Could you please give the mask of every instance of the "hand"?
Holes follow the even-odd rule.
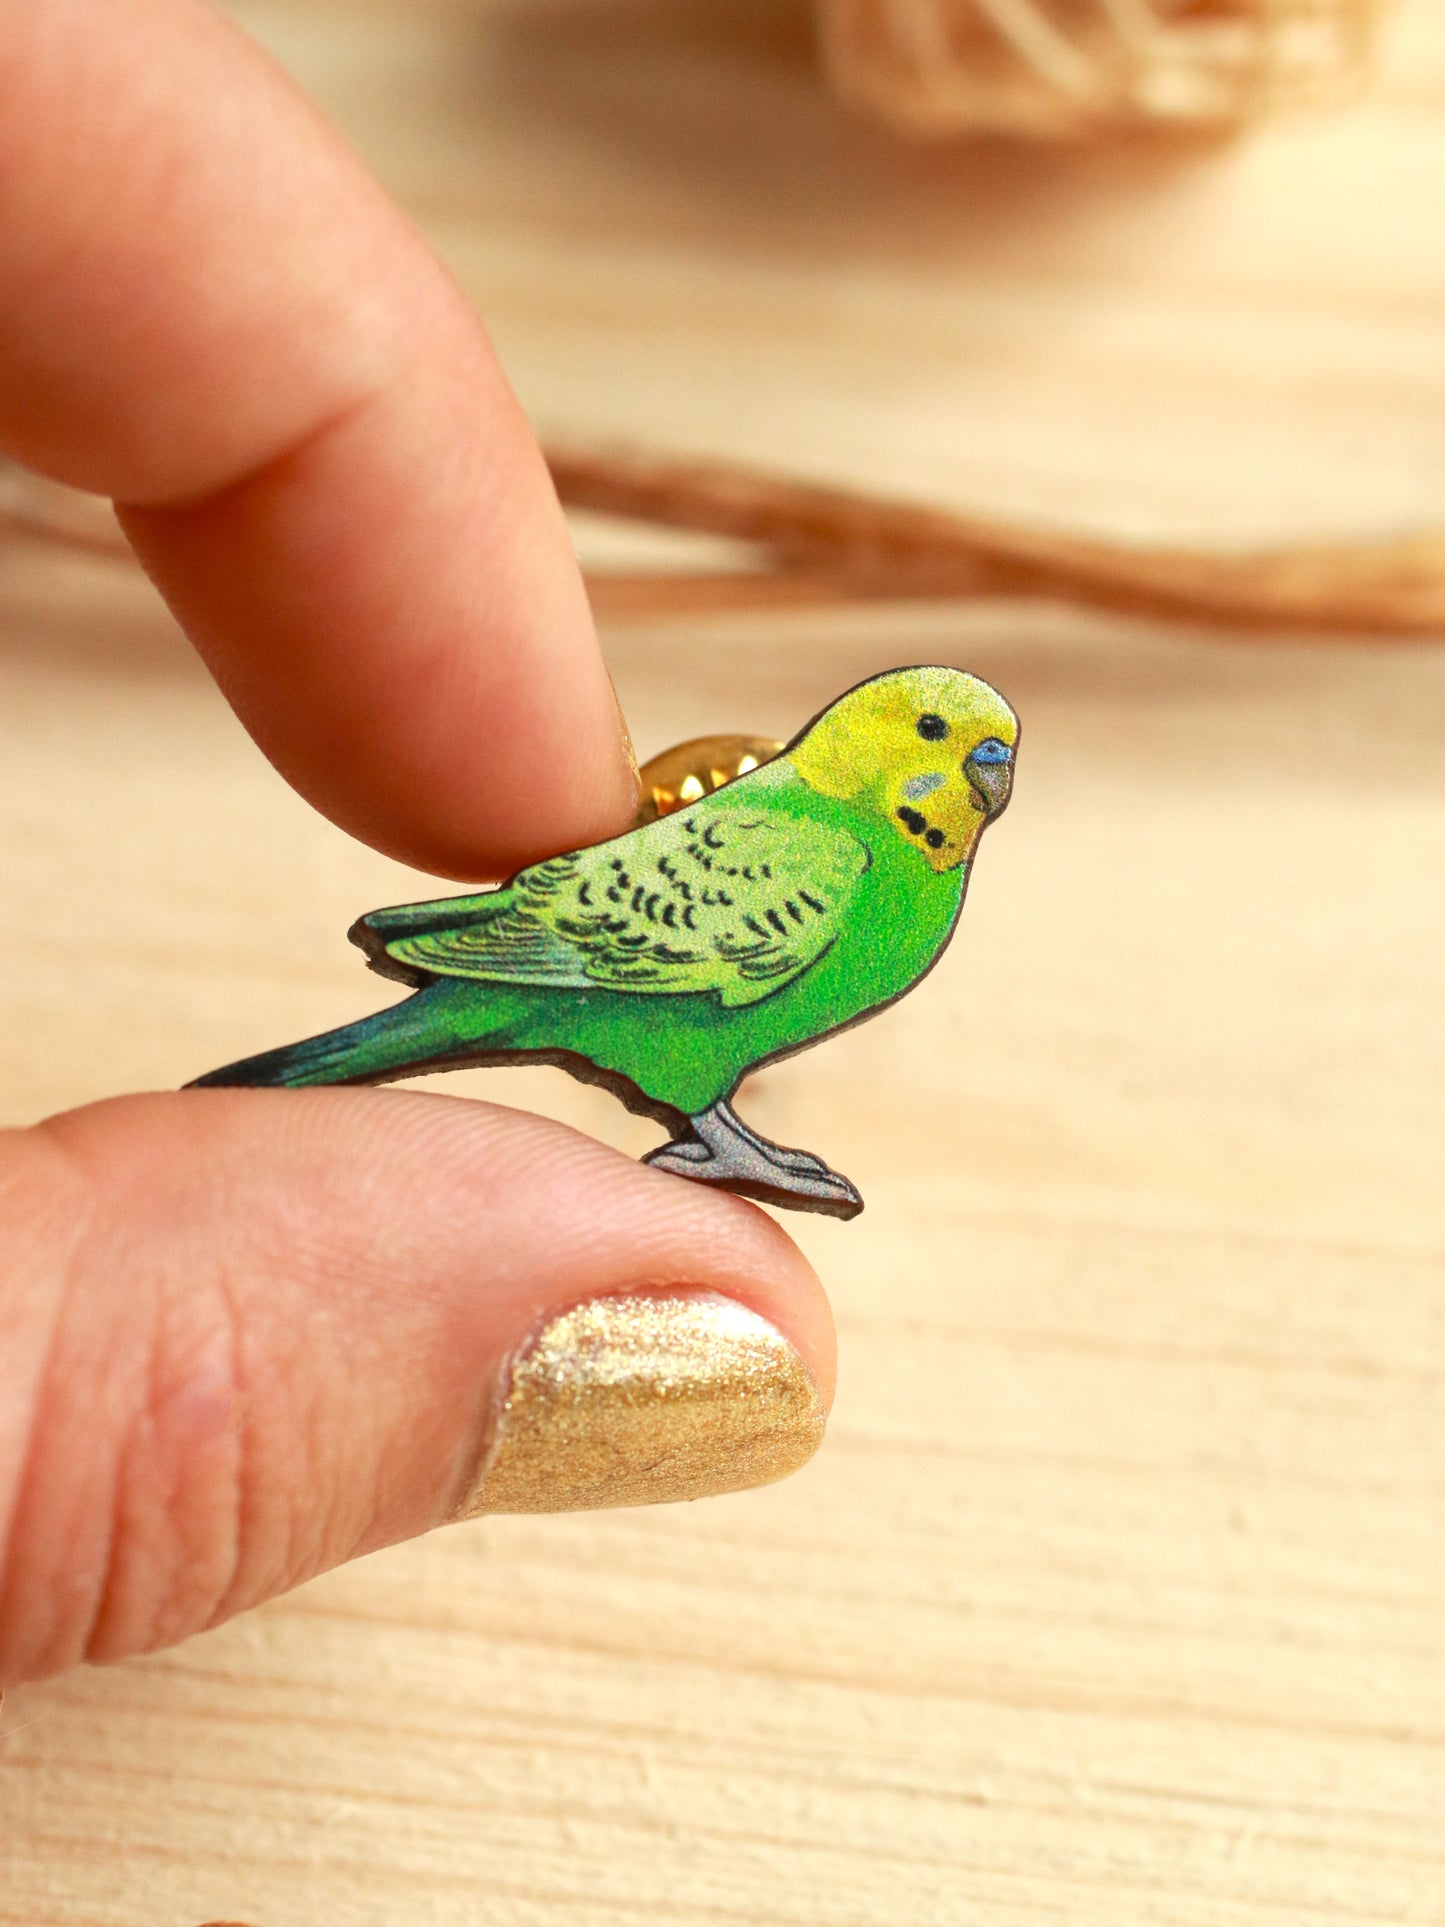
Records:
[[[346,1558],[428,1528],[467,1504],[490,1452],[508,1461],[480,1502],[543,1509],[628,1492],[628,1454],[669,1497],[786,1471],[815,1445],[831,1388],[831,1324],[815,1278],[781,1231],[756,1208],[641,1167],[561,1127],[493,1107],[398,1092],[302,1092],[210,1091],[109,1101],[0,1138],[0,1683],[142,1651],[184,1637]],[[465,299],[420,239],[265,56],[197,0],[32,0],[0,16],[0,448],[53,477],[115,497],[126,534],[252,733],[287,780],[350,832],[429,870],[475,879],[625,828],[635,797],[626,744],[561,515],[539,452]],[[646,1346],[678,1347],[696,1377],[690,1423],[650,1438],[659,1403],[643,1399],[619,1428],[602,1397],[570,1462],[553,1435],[556,1351],[578,1335],[557,1326],[512,1378],[510,1362],[566,1307],[631,1294],[723,1293],[637,1327]],[[495,1427],[510,1385],[515,1424]]]

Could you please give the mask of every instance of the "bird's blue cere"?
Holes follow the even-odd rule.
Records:
[[[976,763],[986,765],[1004,765],[1012,761],[1012,749],[996,737],[983,740],[972,752],[970,760]]]

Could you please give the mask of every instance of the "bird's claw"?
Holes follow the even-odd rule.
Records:
[[[693,1180],[716,1185],[779,1206],[850,1218],[863,1209],[863,1199],[852,1184],[811,1154],[775,1145],[757,1135],[721,1106],[693,1120],[695,1135],[665,1144],[643,1160],[654,1167]]]
[[[833,1178],[847,1186],[847,1181],[831,1171],[824,1160],[804,1151],[783,1147],[774,1146],[769,1149],[770,1160],[792,1171],[807,1175],[814,1175]]]
[[[780,1165],[768,1173],[760,1170],[736,1171],[720,1165],[718,1160],[706,1154],[700,1159],[687,1153],[686,1147],[667,1145],[643,1159],[650,1166],[692,1181],[714,1185],[774,1206],[815,1212],[848,1220],[863,1210],[863,1200],[853,1185],[837,1173],[810,1175]]]
[[[693,1166],[707,1164],[713,1155],[698,1139],[683,1139],[671,1142],[646,1155],[642,1162],[664,1169],[678,1169],[684,1165]]]

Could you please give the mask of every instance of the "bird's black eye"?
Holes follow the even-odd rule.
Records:
[[[926,740],[935,741],[943,739],[948,733],[948,723],[936,713],[928,712],[919,717],[916,726],[918,734]]]

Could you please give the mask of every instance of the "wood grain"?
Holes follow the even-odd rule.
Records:
[[[771,613],[607,627],[607,649],[642,752],[718,729],[786,734],[849,681],[901,660],[957,661],[996,679],[1025,717],[1017,798],[984,850],[959,941],[921,990],[882,1020],[756,1080],[749,1115],[849,1170],[869,1199],[858,1223],[796,1222],[840,1315],[841,1396],[820,1458],[785,1486],[682,1509],[475,1523],[375,1557],[164,1657],[12,1694],[0,1719],[0,1921],[28,1927],[607,1927],[744,1922],[773,1927],[1388,1927],[1445,1922],[1445,889],[1445,656],[1435,649],[1320,648],[988,600],[965,607]],[[656,39],[608,40],[597,8],[291,3],[256,17],[363,138],[491,303],[532,406],[568,432],[625,420],[631,439],[856,484],[869,448],[901,496],[999,513],[1072,507],[1092,530],[1323,537],[1423,518],[1445,433],[1445,234],[1410,215],[1445,174],[1445,63],[1436,8],[1406,9],[1388,91],[1351,122],[1283,133],[1240,156],[1120,162],[1070,184],[1027,156],[917,159],[807,107],[790,161],[776,115],[812,95],[792,27],[659,9]],[[203,1067],[357,1013],[374,995],[343,932],[357,910],[429,887],[323,824],[269,772],[133,572],[9,543],[0,561],[0,1122],[134,1087],[174,1086]],[[541,1070],[446,1080],[564,1117],[636,1151],[654,1135],[601,1096]],[[1140,210],[1184,195],[1199,216],[1190,246],[1150,251]],[[1322,199],[1255,196],[1285,155],[1312,155]],[[979,242],[983,181],[1006,203]],[[736,154],[718,131],[747,124],[757,151]],[[584,114],[579,46],[598,53]],[[1114,354],[1138,344],[1138,395]]]
[[[1429,0],[1404,0],[1388,23],[1376,87],[1343,116],[1288,120],[1237,146],[1137,142],[1059,153],[1002,142],[918,147],[857,119],[822,89],[805,0],[247,0],[237,10],[267,37],[413,209],[486,314],[512,376],[545,436],[559,444],[640,446],[700,459],[738,460],[809,480],[1040,527],[1194,547],[1407,534],[1438,525],[1445,460],[1445,239],[1445,11]]]

